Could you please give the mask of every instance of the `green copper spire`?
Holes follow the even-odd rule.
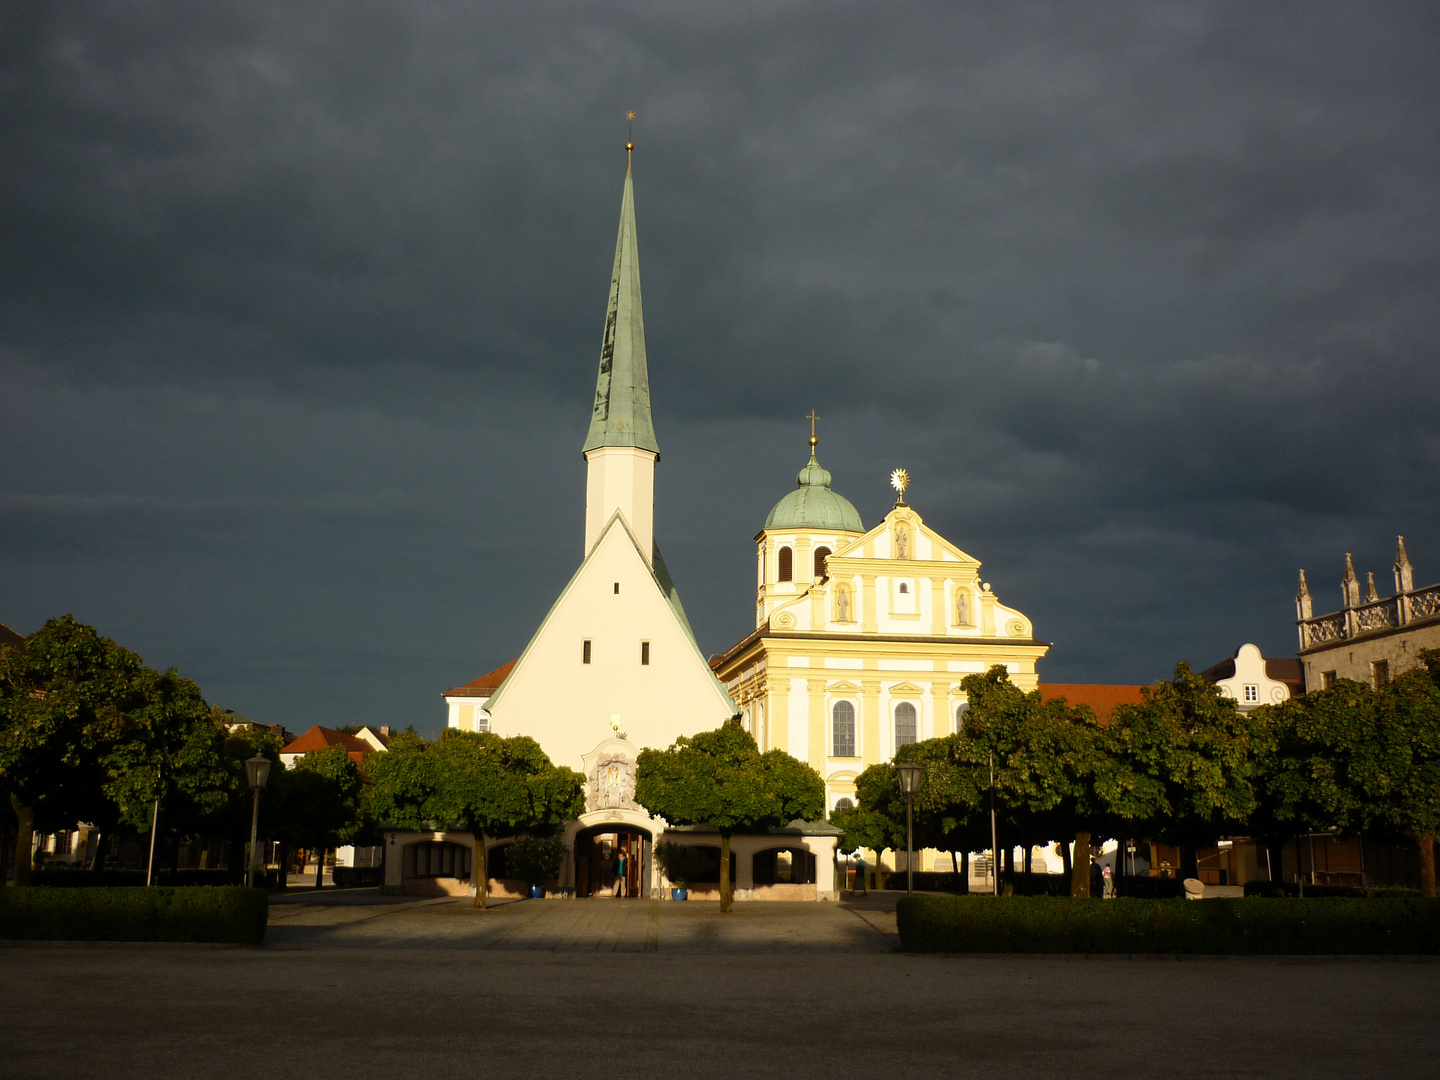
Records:
[[[627,143],[627,165],[615,259],[591,424],[583,450],[587,452],[606,446],[637,447],[659,454],[652,422],[646,358],[631,171]]]

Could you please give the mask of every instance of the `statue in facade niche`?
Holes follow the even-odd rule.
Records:
[[[907,558],[907,547],[908,537],[905,529],[903,526],[897,529],[896,536],[896,546],[898,558],[902,560]]]
[[[957,593],[956,618],[957,625],[965,626],[969,626],[968,609],[968,594],[963,591]]]
[[[838,620],[842,622],[847,622],[849,613],[849,603],[848,592],[844,587],[840,587],[837,593],[837,602]]]

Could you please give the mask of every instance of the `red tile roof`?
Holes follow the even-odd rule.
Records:
[[[334,729],[316,725],[309,729],[283,748],[282,753],[303,755],[308,752],[324,750],[336,746],[341,746],[345,748],[349,757],[358,765],[363,763],[363,757],[374,749],[370,744],[357,736],[347,734]]]
[[[1088,705],[1102,723],[1107,723],[1116,707],[1123,704],[1141,704],[1143,687],[1138,685],[1108,684],[1038,684],[1043,702],[1063,698],[1071,705]]]
[[[445,692],[445,696],[489,697],[494,693],[508,676],[518,661],[517,658],[473,681]]]

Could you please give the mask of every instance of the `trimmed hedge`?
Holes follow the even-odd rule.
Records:
[[[51,889],[41,888],[0,888],[0,940],[220,942],[261,945],[268,918],[268,896],[262,888],[230,887],[149,888],[107,887]]]
[[[345,867],[337,866],[332,869],[332,879],[335,887],[379,887],[383,885],[383,867]]]
[[[1147,875],[1127,875],[1115,879],[1115,886],[1118,896],[1135,898],[1156,899],[1183,899],[1184,895],[1183,881],[1177,878],[1152,877]]]
[[[1305,899],[1342,897],[1349,898],[1417,898],[1420,894],[1418,889],[1397,886],[1364,888],[1355,886],[1313,885],[1306,884],[1303,893]],[[1257,880],[1244,883],[1244,893],[1245,897],[1300,897],[1300,887],[1294,882],[1281,883],[1264,880]]]
[[[1259,898],[1193,901],[1120,898],[1110,901],[1042,897],[918,896],[901,899],[896,913],[903,948],[919,952],[958,952],[1236,954],[1432,954],[1440,952],[1440,901],[1413,899],[1331,899],[1320,902]]]
[[[91,870],[65,868],[37,871],[32,874],[31,885],[50,887],[78,888],[104,886],[109,887],[143,887],[147,883],[145,870],[121,869],[107,869],[97,873]],[[233,872],[222,868],[188,869],[175,872],[156,870],[155,885],[178,887],[243,885],[244,871]],[[275,869],[264,870],[264,887],[277,889],[280,885],[280,872]]]
[[[942,892],[958,894],[966,894],[968,890],[968,881],[966,875],[954,872],[936,872],[914,871],[914,888],[926,892]],[[883,873],[884,883],[883,888],[888,891],[905,891],[907,884],[906,872],[901,871]]]

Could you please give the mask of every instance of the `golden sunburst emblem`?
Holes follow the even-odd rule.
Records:
[[[910,484],[910,475],[906,469],[902,468],[896,468],[892,473],[890,477],[890,484],[898,492],[900,501],[903,502],[905,492]]]

